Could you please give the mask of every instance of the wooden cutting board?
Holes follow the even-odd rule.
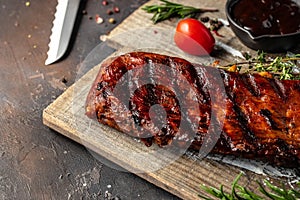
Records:
[[[197,199],[199,194],[203,192],[199,187],[203,184],[218,187],[222,184],[225,184],[225,190],[230,190],[230,184],[242,169],[210,159],[198,159],[194,156],[183,155],[175,158],[167,152],[163,152],[155,145],[149,148],[146,147],[141,143],[126,135],[125,135],[86,117],[84,107],[87,94],[98,72],[100,65],[95,66],[88,71],[86,67],[83,71],[87,71],[82,77],[80,74],[78,80],[50,105],[43,111],[43,122],[47,126],[85,146],[93,152],[100,155],[134,173],[152,183],[184,199]],[[138,9],[121,24],[116,28],[105,38],[106,42],[93,51],[85,63],[97,63],[97,53],[101,53],[106,44],[113,47],[120,53],[132,50],[142,50],[153,51],[182,57],[194,62],[211,62],[212,58],[201,58],[188,56],[175,47],[172,37],[177,19],[167,21],[154,25],[150,22],[151,15],[146,13],[142,10]],[[225,0],[220,1],[216,0],[207,1],[205,0],[188,0],[183,3],[197,7],[214,7],[220,10],[216,13],[205,13],[203,16],[226,19],[224,11]],[[217,40],[223,44],[241,50],[251,51],[242,45],[234,36],[229,27],[225,27],[219,32],[225,37],[217,37]],[[246,174],[239,182],[255,190],[257,186],[254,180],[263,178],[263,177],[250,171],[243,170]],[[238,59],[229,52],[224,50],[218,50],[214,58],[226,62]],[[157,1],[151,1],[146,4],[155,4],[160,3]]]
[[[187,156],[180,157],[175,161],[171,163],[166,154],[157,154],[151,155],[151,151],[159,151],[157,147],[153,145],[150,149],[146,147],[132,138],[100,124],[86,117],[84,107],[86,96],[95,77],[100,66],[96,66],[69,88],[43,111],[43,118],[44,124],[62,134],[83,145],[94,152],[104,157],[160,187],[184,199],[196,199],[198,194],[201,192],[200,187],[201,184],[216,186],[229,181],[233,180],[235,176],[239,174],[240,169],[214,161],[207,159],[199,160],[191,159]],[[165,167],[159,168],[155,167],[158,165]],[[150,152],[147,156],[143,157],[147,152]],[[144,170],[149,172],[143,173]]]

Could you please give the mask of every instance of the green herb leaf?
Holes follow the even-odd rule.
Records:
[[[272,200],[296,200],[300,198],[300,182],[296,184],[299,187],[296,189],[286,189],[283,184],[279,187],[274,185],[270,182],[266,180],[264,180],[265,187],[261,182],[257,181],[258,187],[259,185],[258,189],[264,197],[257,194],[256,194],[252,191],[238,184],[238,182],[243,173],[240,173],[235,179],[231,185],[231,193],[226,193],[223,189],[223,185],[220,186],[220,189],[215,188],[202,185],[201,188],[207,193],[219,199],[224,200],[264,200],[267,198],[266,197]],[[203,199],[206,200],[212,200],[212,199],[206,196],[202,195],[199,194],[198,196]]]
[[[236,63],[223,66],[217,66],[224,69],[230,69],[231,66],[235,65],[240,66],[244,66],[247,68],[246,73],[252,73],[267,72],[273,75],[274,78],[277,78],[281,80],[300,80],[300,54],[288,55],[281,57],[283,56],[278,56],[274,58],[269,57],[268,59],[266,53],[262,51],[258,51],[256,57],[252,58],[252,57],[248,55],[247,57],[247,61],[243,62]],[[238,70],[239,72],[242,67],[239,67]]]
[[[215,12],[219,10],[212,8],[196,8],[191,6],[187,6],[180,4],[170,2],[166,0],[159,0],[164,3],[157,5],[151,5],[143,7],[142,9],[149,13],[153,13],[153,17],[151,19],[154,23],[155,24],[162,21],[169,19],[173,17],[183,18],[188,17],[195,18],[199,13],[208,12]]]

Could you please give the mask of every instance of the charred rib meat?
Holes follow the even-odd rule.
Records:
[[[139,138],[148,146],[154,143],[162,147],[174,144],[180,147],[188,144],[189,148],[198,151],[207,138],[216,142],[211,152],[223,154],[228,154],[267,161],[281,166],[300,167],[300,81],[281,81],[264,77],[257,74],[242,74],[209,67],[192,64],[184,59],[146,52],[132,52],[115,58],[111,61],[103,63],[88,95],[86,105],[86,114],[90,117],[96,117],[98,121],[130,135]],[[151,108],[158,106],[155,112]]]

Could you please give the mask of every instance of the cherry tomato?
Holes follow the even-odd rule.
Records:
[[[182,50],[190,54],[195,55],[207,55],[211,53],[215,44],[215,40],[208,28],[202,23],[199,21],[195,19],[188,18],[182,20],[178,23],[174,37],[174,40],[177,46]]]

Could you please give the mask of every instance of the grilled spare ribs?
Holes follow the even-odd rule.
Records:
[[[101,123],[107,125],[132,136],[139,138],[149,147],[153,142],[161,147],[176,144],[179,148],[188,145],[189,149],[199,151],[203,145],[213,145],[211,153],[227,154],[265,161],[279,166],[292,167],[300,167],[300,81],[290,80],[280,80],[264,77],[258,74],[243,74],[191,63],[180,58],[145,52],[132,52],[117,57],[103,63],[87,97],[86,106],[86,113],[88,117],[95,118]]]

